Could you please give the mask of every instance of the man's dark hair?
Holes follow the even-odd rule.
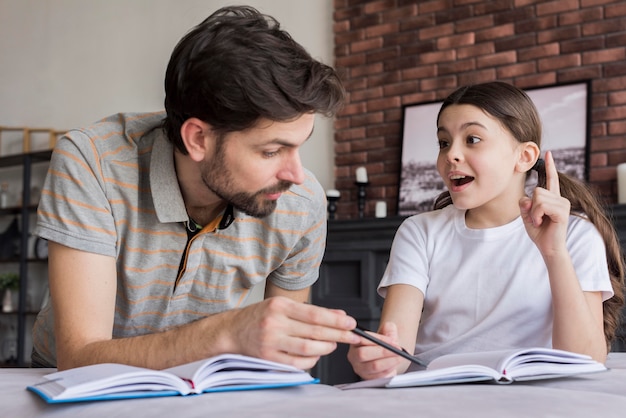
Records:
[[[179,130],[186,119],[195,117],[209,124],[218,136],[250,128],[261,118],[282,122],[290,121],[305,113],[320,113],[326,116],[334,116],[343,102],[344,92],[340,79],[334,69],[316,60],[284,30],[274,18],[262,14],[251,6],[222,7],[193,29],[180,40],[172,53],[165,77],[165,107],[167,115],[164,121],[164,127],[171,142],[183,153],[187,154]]]

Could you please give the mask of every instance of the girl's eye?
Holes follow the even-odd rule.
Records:
[[[481,141],[481,139],[479,137],[475,136],[468,136],[467,141],[468,144],[475,144]]]
[[[439,140],[438,143],[440,151],[441,149],[445,149],[449,144],[448,142],[443,140]]]

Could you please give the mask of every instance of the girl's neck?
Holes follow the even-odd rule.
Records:
[[[501,226],[511,222],[520,216],[519,206],[510,205],[509,207],[496,207],[485,205],[478,208],[468,209],[465,214],[465,223],[468,228],[473,229],[483,229]]]

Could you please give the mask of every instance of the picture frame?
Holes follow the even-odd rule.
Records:
[[[548,150],[552,151],[558,171],[562,172],[584,181],[588,180],[590,125],[590,80],[578,81],[578,82],[525,89],[535,104],[542,120],[542,155]],[[435,198],[446,189],[437,171],[436,162],[439,150],[437,141],[436,120],[442,101],[403,105],[402,151],[398,199],[398,215],[407,216],[432,209]]]

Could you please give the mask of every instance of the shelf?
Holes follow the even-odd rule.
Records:
[[[31,162],[32,163],[48,161],[51,157],[52,153],[52,150],[45,150],[41,151],[37,151],[24,154],[15,154],[4,156],[0,156],[0,168],[5,167],[15,166],[22,165],[25,159],[30,158]]]
[[[5,312],[0,310],[0,316],[7,316],[19,314],[30,315],[36,315],[40,312],[38,311],[27,310],[20,312],[19,310],[15,310],[10,312]]]
[[[16,257],[12,257],[14,258],[4,259],[0,259],[0,264],[12,264],[19,263],[21,262],[20,258]],[[48,259],[27,258],[25,261],[28,263],[47,263]]]
[[[16,214],[14,215],[21,214],[23,209],[25,209],[21,206],[10,206],[12,207],[0,208],[0,216],[9,215]],[[38,208],[38,204],[31,204],[26,207],[26,210],[30,212],[36,212],[37,208]]]

